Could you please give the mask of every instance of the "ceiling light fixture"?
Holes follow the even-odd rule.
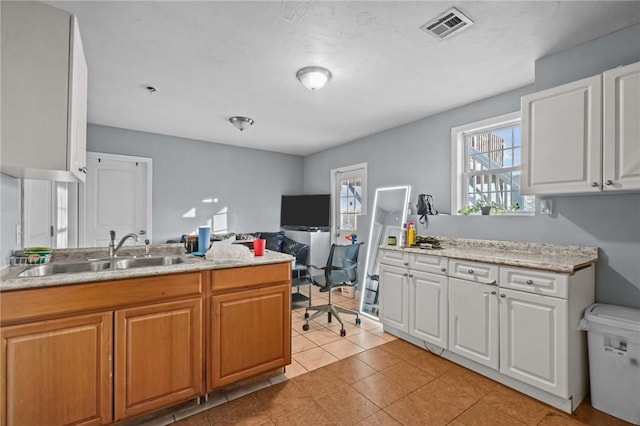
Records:
[[[229,118],[229,120],[235,127],[241,131],[243,131],[248,128],[252,125],[254,124],[254,120],[250,118],[241,116],[236,116]]]
[[[331,72],[327,69],[322,67],[316,66],[310,66],[302,68],[298,71],[296,75],[299,80],[303,86],[310,90],[314,91],[319,89],[325,86],[332,76]]]

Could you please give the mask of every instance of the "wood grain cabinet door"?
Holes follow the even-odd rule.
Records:
[[[291,300],[289,283],[262,288],[235,292],[211,296],[212,322],[210,340],[209,389],[213,389],[265,372],[291,364]]]
[[[129,417],[159,409],[203,394],[204,382],[202,347],[202,302],[199,298],[119,310],[115,312],[115,420],[121,420]]]
[[[98,425],[112,422],[112,380],[111,376],[112,340],[112,313],[99,313],[8,327],[0,329],[3,344],[1,368],[1,422],[2,426],[23,425]]]

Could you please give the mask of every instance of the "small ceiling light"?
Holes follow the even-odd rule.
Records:
[[[296,75],[304,87],[310,90],[314,91],[319,89],[325,86],[332,76],[331,72],[328,69],[316,66],[308,66],[310,67],[305,67],[299,70]]]
[[[252,125],[254,124],[254,120],[250,118],[241,116],[236,116],[229,118],[229,120],[235,127],[241,131],[243,131],[248,128]]]

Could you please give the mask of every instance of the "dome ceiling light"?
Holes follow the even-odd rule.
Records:
[[[254,120],[250,118],[241,116],[234,116],[228,119],[237,129],[239,129],[241,132],[248,128],[254,124]]]
[[[299,80],[303,86],[310,90],[314,91],[320,89],[325,86],[332,76],[331,72],[327,69],[322,67],[316,66],[310,66],[302,68],[298,71],[296,75]]]

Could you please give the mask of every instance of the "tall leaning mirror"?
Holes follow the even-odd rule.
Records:
[[[365,265],[364,285],[361,294],[360,310],[363,315],[378,319],[379,313],[379,271],[379,246],[387,243],[390,237],[395,237],[398,245],[401,241],[402,226],[406,221],[411,186],[405,186],[376,188],[372,212],[373,212],[369,233]]]

